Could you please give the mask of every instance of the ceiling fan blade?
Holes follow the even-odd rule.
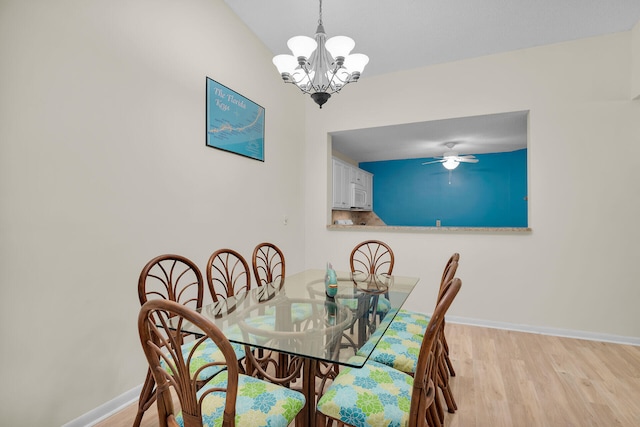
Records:
[[[445,161],[443,160],[433,160],[435,161],[431,161],[422,163],[422,165],[434,164],[435,163],[441,163]]]
[[[479,161],[480,160],[474,157],[460,157],[456,160],[460,162],[474,163],[478,163]]]

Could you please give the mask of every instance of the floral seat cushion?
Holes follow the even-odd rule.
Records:
[[[261,315],[244,320],[244,321],[248,327],[267,332],[275,331],[275,317],[272,315]],[[224,335],[231,341],[235,340],[242,341],[244,340],[243,330],[239,325],[236,324],[224,329]],[[253,332],[249,334],[249,341],[253,344],[259,344],[263,343],[269,339],[269,337],[260,335]]]
[[[419,354],[423,336],[418,334],[411,334],[405,331],[397,331],[390,326],[377,343],[371,339],[356,353],[361,356],[365,356],[370,353],[370,360],[380,363],[409,374],[415,373]],[[371,352],[371,346],[375,346],[374,350]]]
[[[383,328],[378,328],[357,354],[363,356],[370,354],[370,360],[378,362],[412,375],[415,371],[422,341],[430,316],[402,309],[396,313],[386,331],[382,334]]]
[[[423,336],[431,316],[402,309],[397,312],[397,313],[390,325],[389,328],[397,331],[404,331],[412,334],[418,334]]]
[[[293,303],[291,306],[291,315],[293,323],[297,323],[307,319],[312,316],[312,309],[311,304],[305,303]],[[271,307],[266,310],[266,314],[271,315],[275,314],[275,307]]]
[[[383,296],[378,297],[378,305],[377,303],[376,313],[383,314],[388,312],[391,308],[391,304],[389,300]],[[341,304],[346,306],[352,310],[352,311],[356,311],[358,307],[358,300],[354,298],[339,298],[338,301]]]
[[[406,374],[376,362],[369,361],[361,368],[343,368],[332,384],[318,402],[317,409],[327,416],[356,427],[383,426],[403,427],[408,425],[413,378]]]
[[[301,393],[264,381],[240,374],[238,380],[238,392],[236,402],[236,409],[235,422],[237,426],[248,427],[287,427],[305,404],[305,398]],[[208,394],[203,400],[201,409],[203,422],[203,426],[212,427],[221,425],[225,402],[225,392],[216,391]],[[198,392],[199,397],[208,389],[218,387],[226,387],[228,379],[227,372],[225,371],[217,375]],[[180,426],[184,426],[184,421],[181,413],[177,415],[176,420]]]

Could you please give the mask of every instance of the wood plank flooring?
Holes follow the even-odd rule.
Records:
[[[640,426],[640,347],[565,338],[447,323],[446,332],[456,376],[451,378],[450,385],[458,405],[456,414],[446,414],[445,426],[452,427],[568,427],[614,426],[633,427]],[[134,404],[96,425],[100,427],[130,427],[138,407]],[[141,427],[158,427],[155,405],[144,416]]]

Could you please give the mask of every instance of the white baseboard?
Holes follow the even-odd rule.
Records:
[[[79,417],[63,425],[62,427],[87,427],[92,426],[105,419],[113,415],[138,400],[142,388],[142,384],[124,393]]]
[[[467,318],[455,316],[447,316],[445,320],[449,323],[454,323],[508,330],[571,338],[631,345],[640,346],[640,337],[633,337],[574,330],[542,327],[509,323],[484,320]]]

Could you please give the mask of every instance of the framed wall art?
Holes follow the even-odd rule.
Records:
[[[208,77],[206,77],[206,145],[215,148],[264,162],[264,145],[265,109],[242,95]]]

